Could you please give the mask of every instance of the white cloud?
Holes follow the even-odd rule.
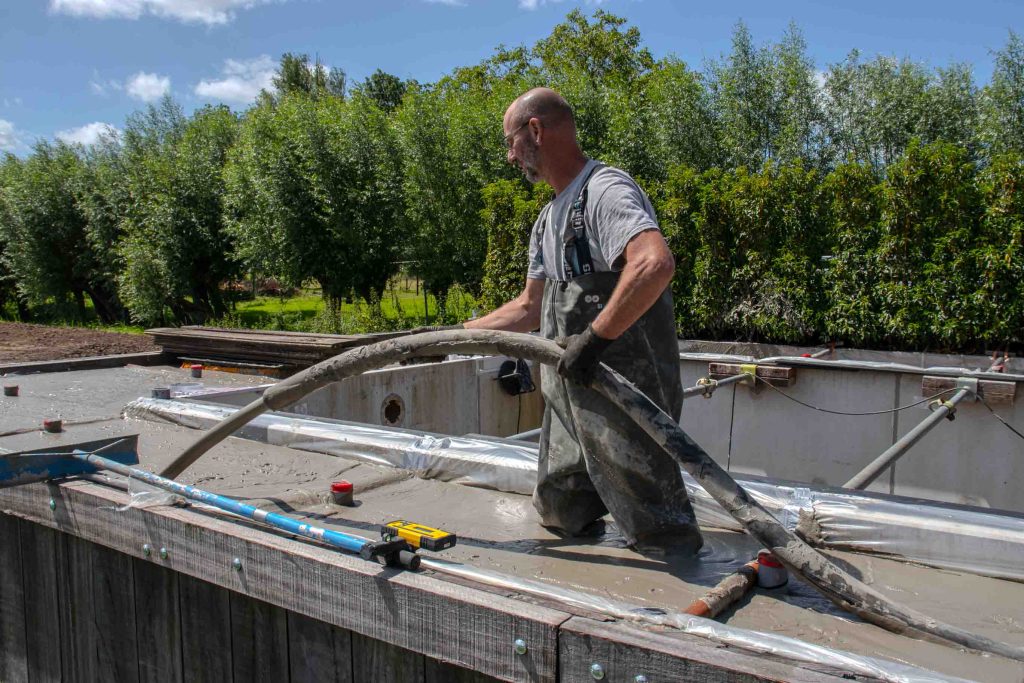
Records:
[[[4,98],[3,102],[4,108],[9,108],[19,106],[23,103],[21,97],[16,97],[12,98]]]
[[[222,79],[201,80],[194,88],[195,94],[201,97],[239,104],[246,104],[254,100],[262,89],[272,90],[272,79],[276,70],[276,62],[266,54],[249,60],[226,60],[222,69]]]
[[[100,122],[93,122],[74,129],[59,131],[56,133],[55,137],[70,144],[81,144],[85,146],[90,146],[98,142],[104,137],[113,137],[118,138],[121,134],[120,130],[108,124]]]
[[[145,102],[151,102],[159,99],[170,91],[170,81],[169,77],[143,72],[139,72],[128,79],[125,86],[129,95]]]
[[[82,17],[138,19],[146,14],[186,22],[194,22],[209,25],[226,24],[234,19],[234,10],[251,8],[257,5],[266,4],[271,0],[50,0],[50,8],[52,12]]]
[[[461,0],[424,0],[430,4],[441,4],[449,6],[457,6],[459,7],[466,6],[466,3]]]
[[[519,0],[518,4],[521,9],[531,10],[535,10],[541,6],[548,4],[553,4],[562,2],[562,0]],[[601,5],[605,0],[585,0],[585,4],[590,5]]]
[[[22,147],[23,144],[13,123],[4,119],[0,119],[0,152],[14,152]]]

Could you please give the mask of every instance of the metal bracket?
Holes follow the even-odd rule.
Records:
[[[957,389],[965,389],[970,392],[974,399],[978,400],[979,383],[977,378],[967,377],[958,377],[956,380],[955,385]]]
[[[740,364],[740,372],[743,374],[749,375],[749,383],[756,386],[756,378],[757,364]],[[746,378],[743,382],[747,382]]]

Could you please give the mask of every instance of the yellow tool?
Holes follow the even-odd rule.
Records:
[[[395,520],[381,527],[381,536],[386,540],[392,538],[401,538],[414,548],[421,548],[433,551],[438,551],[454,547],[457,541],[456,535],[442,530],[403,520]]]

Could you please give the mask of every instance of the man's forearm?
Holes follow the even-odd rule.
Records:
[[[539,328],[540,318],[539,311],[534,311],[519,298],[507,303],[483,317],[465,322],[464,327],[468,329],[490,329],[517,332],[529,332]]]
[[[638,320],[655,302],[671,282],[674,272],[674,263],[670,260],[652,258],[654,259],[639,259],[626,265],[608,303],[592,323],[592,328],[597,335],[605,339],[616,339]]]

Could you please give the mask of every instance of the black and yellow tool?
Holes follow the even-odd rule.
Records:
[[[439,529],[403,520],[395,520],[381,527],[381,534],[383,539],[396,538],[403,539],[414,548],[421,548],[432,551],[441,551],[455,546],[457,541],[456,535]]]

